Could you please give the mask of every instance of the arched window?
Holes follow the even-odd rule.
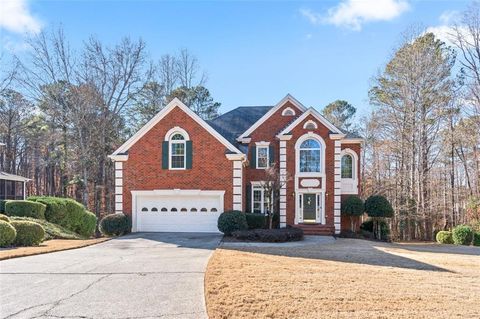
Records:
[[[165,207],[164,206],[161,210],[161,212],[166,212],[169,210]]]
[[[321,172],[321,145],[316,139],[310,138],[301,143],[299,150],[299,168],[300,172]]]
[[[352,155],[346,154],[342,156],[341,161],[341,178],[353,178],[354,174],[354,170],[353,159]]]
[[[180,133],[176,133],[171,136],[170,141],[170,152],[171,156],[170,161],[171,169],[185,169],[186,157],[186,146],[185,137]]]
[[[155,207],[154,207],[150,210],[153,212],[158,212],[158,209]]]
[[[148,212],[148,208],[144,207],[140,210],[143,212]]]

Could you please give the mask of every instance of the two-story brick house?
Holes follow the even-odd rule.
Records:
[[[340,213],[342,196],[359,193],[360,177],[360,155],[362,139],[355,135],[343,132],[328,121],[315,109],[305,107],[292,96],[288,95],[274,106],[239,107],[211,121],[204,121],[176,98],[110,156],[115,162],[116,190],[116,212],[123,212],[132,216],[132,231],[190,231],[217,232],[217,218],[221,212],[233,209],[249,212],[266,213],[267,199],[262,188],[262,182],[265,178],[265,168],[276,163],[282,177],[289,176],[289,181],[281,188],[279,198],[280,226],[293,225],[305,228],[308,233],[329,234],[339,233],[342,228],[348,228],[348,220],[343,221]]]

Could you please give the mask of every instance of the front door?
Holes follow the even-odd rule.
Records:
[[[316,219],[316,213],[317,209],[316,204],[316,194],[303,194],[303,217],[304,221],[315,221]]]

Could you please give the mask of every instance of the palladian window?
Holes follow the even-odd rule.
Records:
[[[299,154],[300,172],[321,172],[321,145],[317,140],[313,139],[307,139],[300,145]]]

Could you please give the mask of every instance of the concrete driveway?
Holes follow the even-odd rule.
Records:
[[[79,249],[48,254],[0,261],[0,318],[7,318],[164,318],[207,318],[204,301],[204,274],[209,257],[220,242],[222,236],[215,234],[181,233],[141,233],[123,237],[93,246]]]

